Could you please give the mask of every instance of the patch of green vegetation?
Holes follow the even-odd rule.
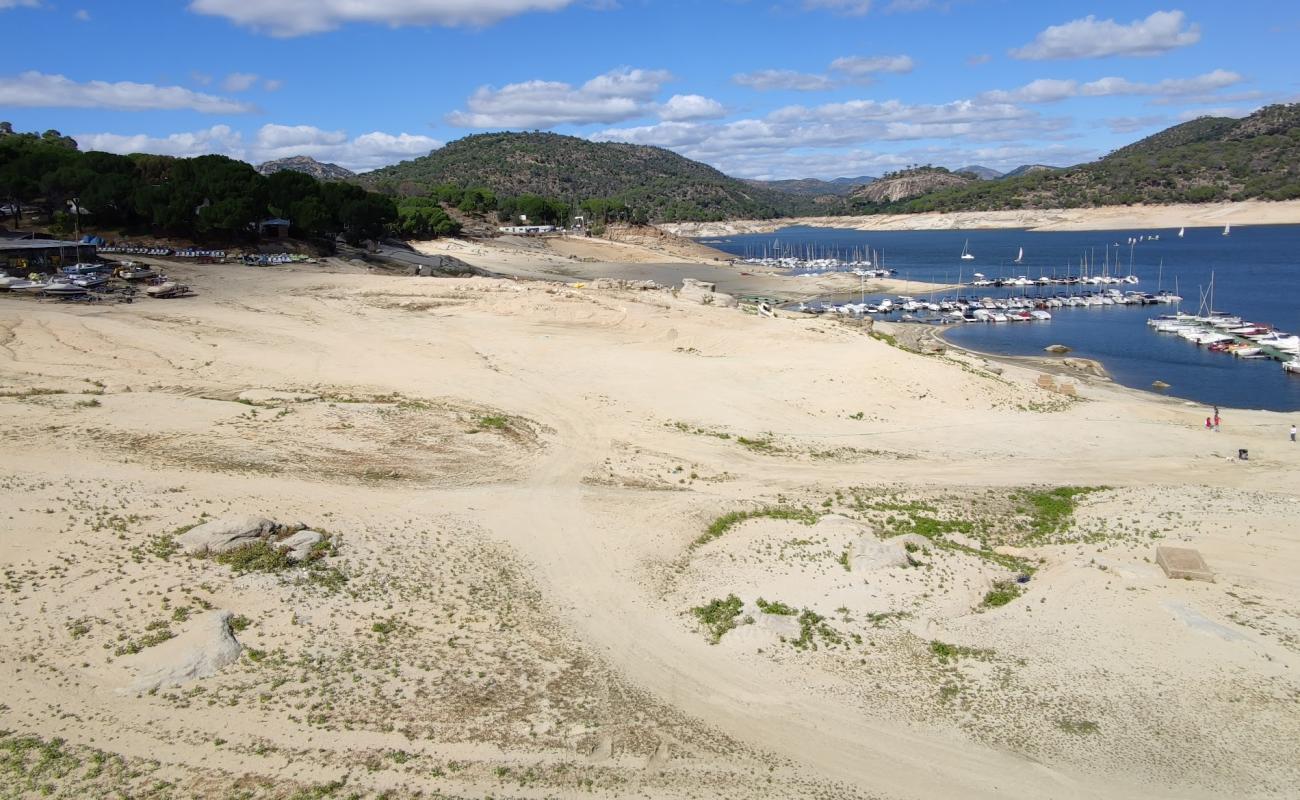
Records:
[[[1018,498],[1025,505],[1030,516],[1030,530],[1029,535],[1031,539],[1043,539],[1068,529],[1072,521],[1078,498],[1093,493],[1106,490],[1105,486],[1087,487],[1067,487],[1055,487],[1049,490],[1027,490],[1019,493]]]
[[[251,626],[252,620],[243,615],[238,615],[231,618],[229,622],[229,626],[232,632],[237,633],[244,631]]]
[[[761,597],[756,600],[756,605],[762,612],[770,614],[786,616],[793,616],[797,614],[797,610],[779,601],[767,601]]]
[[[708,633],[710,642],[714,644],[718,643],[723,635],[736,627],[736,619],[739,615],[743,607],[743,601],[732,593],[725,599],[714,599],[705,605],[692,608],[691,611]]]
[[[868,335],[872,338],[885,343],[891,346],[899,349],[903,349],[895,336],[884,332],[872,329]]]
[[[97,399],[91,398],[84,400],[79,400],[74,403],[74,406],[78,408],[92,408],[101,407],[101,402]]]
[[[179,552],[180,547],[175,540],[174,535],[168,534],[158,534],[150,537],[144,548],[146,552],[164,561],[169,560],[171,556]]]
[[[1095,722],[1086,720],[1058,719],[1056,722],[1057,727],[1067,733],[1074,735],[1082,736],[1095,734],[1100,732],[1100,725]]]
[[[120,656],[136,654],[147,648],[158,645],[175,637],[166,620],[156,620],[149,623],[146,627],[146,634],[138,639],[129,640],[115,650],[115,655]]]
[[[947,664],[964,657],[985,658],[992,655],[994,651],[987,649],[975,648],[945,643],[937,640],[931,640],[929,647],[930,652],[942,663]]]
[[[736,436],[736,442],[753,452],[768,454],[784,452],[784,448],[782,448],[776,444],[774,437],[770,434],[765,433],[753,438],[742,436]]]
[[[500,415],[488,415],[479,417],[476,421],[477,428],[488,430],[507,430],[510,426],[510,418]]]
[[[1023,586],[1013,581],[1002,580],[994,583],[992,588],[986,593],[981,603],[982,607],[992,608],[1005,606],[1024,592]]]
[[[873,627],[880,628],[884,627],[886,623],[892,620],[899,620],[911,618],[912,613],[904,611],[890,611],[886,612],[870,612],[866,616],[867,621],[871,623]]]
[[[287,551],[264,541],[258,541],[226,552],[216,554],[213,559],[218,562],[229,566],[238,574],[253,572],[274,573],[283,571],[295,565],[288,555]]]
[[[672,427],[681,432],[696,435],[708,436],[724,440],[731,440],[732,434],[722,431],[698,427],[681,421],[677,421],[669,424]]]
[[[798,650],[817,649],[817,637],[820,636],[823,640],[835,644],[841,643],[842,639],[838,632],[825,623],[825,618],[810,609],[805,608],[799,613],[800,635],[792,644]]]
[[[82,637],[90,632],[91,628],[90,619],[84,617],[78,619],[69,621],[66,627],[69,634],[74,640]]]
[[[820,516],[817,512],[811,509],[786,506],[768,506],[759,509],[728,512],[714,520],[702,534],[693,542],[692,547],[699,547],[720,537],[733,527],[747,520],[758,518],[767,518],[796,521],[809,526],[816,523]]]

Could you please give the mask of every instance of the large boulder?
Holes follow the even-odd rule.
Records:
[[[239,658],[243,648],[235,638],[230,628],[231,611],[218,610],[206,613],[194,619],[185,632],[174,638],[146,650],[136,656],[137,677],[128,691],[143,692],[183,685],[214,674]]]
[[[217,554],[237,549],[273,535],[282,528],[277,523],[264,517],[249,515],[228,515],[207,522],[194,527],[177,538],[177,542],[187,555]]]
[[[678,297],[703,304],[710,305],[715,303],[716,284],[691,278],[684,278],[681,287],[678,291]]]
[[[310,530],[302,530],[274,543],[275,547],[285,550],[288,558],[293,561],[303,561],[309,558],[315,545],[322,541],[324,537],[321,533]]]
[[[909,556],[908,545],[918,548],[929,546],[929,542],[926,538],[917,534],[907,534],[886,539],[877,539],[874,535],[868,534],[859,537],[853,541],[849,551],[849,567],[852,572],[870,571],[907,566],[911,563]]]

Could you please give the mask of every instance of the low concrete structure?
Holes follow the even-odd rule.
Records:
[[[1198,550],[1190,548],[1166,546],[1158,546],[1156,552],[1156,560],[1168,578],[1175,579],[1198,580],[1208,582],[1215,582],[1214,576]]]

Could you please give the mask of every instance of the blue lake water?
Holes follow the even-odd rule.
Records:
[[[897,278],[933,283],[969,282],[974,271],[993,279],[1001,277],[1080,274],[1080,258],[1089,258],[1098,272],[1109,257],[1111,273],[1129,274],[1132,254],[1132,273],[1141,279],[1141,285],[1117,287],[1152,292],[1176,289],[1184,299],[1180,310],[1195,313],[1214,276],[1214,308],[1294,333],[1300,331],[1300,226],[1237,226],[1225,237],[1221,228],[1188,228],[1180,240],[1176,228],[1073,232],[1036,232],[1021,230],[939,231],[864,231],[795,227],[776,232],[705,240],[712,246],[739,256],[761,256],[778,250],[802,255],[851,257],[869,247],[881,253],[883,265],[898,271]],[[1173,305],[1054,308],[1051,321],[1007,324],[970,324],[954,328],[944,336],[957,345],[984,352],[1008,355],[1042,355],[1044,346],[1065,343],[1079,356],[1100,360],[1113,378],[1123,385],[1147,390],[1156,379],[1170,384],[1167,394],[1208,404],[1285,411],[1300,410],[1300,376],[1285,372],[1277,361],[1237,359],[1228,354],[1211,352],[1170,334],[1158,334],[1144,323],[1148,318],[1175,311]],[[1008,290],[965,288],[962,293],[996,297]],[[1128,239],[1155,234],[1160,240],[1140,241],[1130,249]],[[1043,289],[1048,295],[1080,288],[1055,286]],[[959,257],[967,241],[974,260],[962,261]],[[1023,264],[1011,264],[1021,246],[1025,253]]]

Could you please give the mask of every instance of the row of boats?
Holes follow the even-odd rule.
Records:
[[[147,296],[162,298],[182,296],[190,292],[187,286],[170,280],[150,266],[128,261],[118,265],[99,263],[80,263],[65,267],[59,274],[47,276],[34,272],[25,277],[0,274],[0,292],[13,292],[68,299],[84,299],[96,293],[112,291],[114,281],[122,281],[128,284],[144,284]]]
[[[1280,331],[1267,324],[1250,322],[1238,316],[1222,313],[1196,315],[1181,313],[1156,317],[1147,321],[1148,326],[1160,333],[1172,334],[1214,352],[1220,352],[1247,359],[1276,359],[1283,361],[1283,368],[1290,372],[1300,373],[1300,336]]]
[[[888,315],[901,312],[905,319],[913,319],[917,316],[939,317],[937,321],[948,323],[987,322],[994,323],[1051,319],[1051,309],[1133,305],[1176,304],[1182,300],[1179,296],[1166,292],[1152,294],[1133,291],[1124,293],[1114,288],[1073,294],[1062,293],[1050,296],[1011,296],[1002,298],[963,296],[922,301],[912,297],[885,298],[876,302],[840,303],[800,303],[795,310],[811,314],[829,313],[841,316],[859,317],[870,314]]]

